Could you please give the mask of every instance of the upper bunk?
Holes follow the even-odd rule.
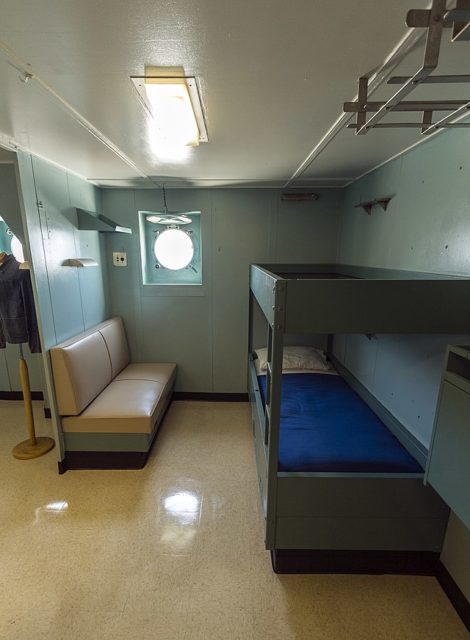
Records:
[[[286,333],[298,334],[305,333],[359,333],[363,334],[378,333],[409,334],[466,333],[470,332],[470,278],[422,272],[364,267],[340,264],[253,264],[250,273],[250,287],[269,324]]]

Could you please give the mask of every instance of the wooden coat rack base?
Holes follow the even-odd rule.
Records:
[[[17,459],[24,460],[37,458],[45,454],[55,447],[55,441],[49,437],[37,437],[35,433],[34,417],[33,412],[28,367],[24,358],[22,345],[20,343],[19,347],[20,351],[19,368],[20,379],[22,388],[29,439],[21,442],[14,447],[12,451],[13,456]]]
[[[34,443],[30,440],[26,440],[18,444],[13,448],[12,453],[15,458],[22,460],[37,458],[43,455],[55,447],[54,439],[47,437],[36,437]]]

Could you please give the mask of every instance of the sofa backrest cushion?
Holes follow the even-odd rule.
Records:
[[[98,331],[81,337],[70,344],[56,347],[51,350],[51,358],[58,409],[60,415],[79,415],[111,381],[111,364],[105,341],[102,334]]]
[[[123,323],[121,318],[113,318],[93,328],[58,345],[51,349],[51,361],[53,373],[55,390],[59,414],[63,416],[74,416],[79,415],[129,362],[128,346]]]
[[[112,378],[119,374],[129,363],[129,353],[127,340],[122,319],[117,317],[101,324],[98,328],[106,343],[108,350],[111,363],[112,374]]]

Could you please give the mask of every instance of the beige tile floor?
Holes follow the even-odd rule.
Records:
[[[21,404],[0,401],[0,637],[4,640],[118,640],[122,639],[155,640],[339,640],[462,640],[469,636],[434,578],[426,577],[314,575],[308,576],[277,576],[272,572],[268,553],[263,548],[248,406],[244,404],[175,402],[170,409],[146,469],[138,471],[72,471],[58,477],[54,453],[34,461],[16,461],[10,454],[11,447],[24,437]],[[50,429],[36,405],[38,430],[45,435]]]

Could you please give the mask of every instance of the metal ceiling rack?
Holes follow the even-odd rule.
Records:
[[[428,135],[442,128],[461,127],[470,127],[470,123],[457,121],[470,113],[470,100],[443,100],[407,101],[403,99],[421,84],[470,83],[470,75],[431,75],[438,65],[443,29],[452,28],[452,42],[470,41],[470,0],[457,0],[455,9],[446,9],[447,0],[433,0],[430,10],[409,10],[406,19],[407,26],[413,28],[427,28],[427,34],[422,67],[411,76],[395,76],[389,79],[387,84],[403,86],[387,101],[368,101],[368,77],[359,78],[358,97],[356,101],[343,103],[343,112],[356,114],[356,122],[347,126],[356,130],[356,135],[364,135],[372,128],[420,128],[422,134]],[[385,116],[393,112],[422,112],[421,122],[381,122]],[[433,123],[433,113],[446,111],[450,113]]]

